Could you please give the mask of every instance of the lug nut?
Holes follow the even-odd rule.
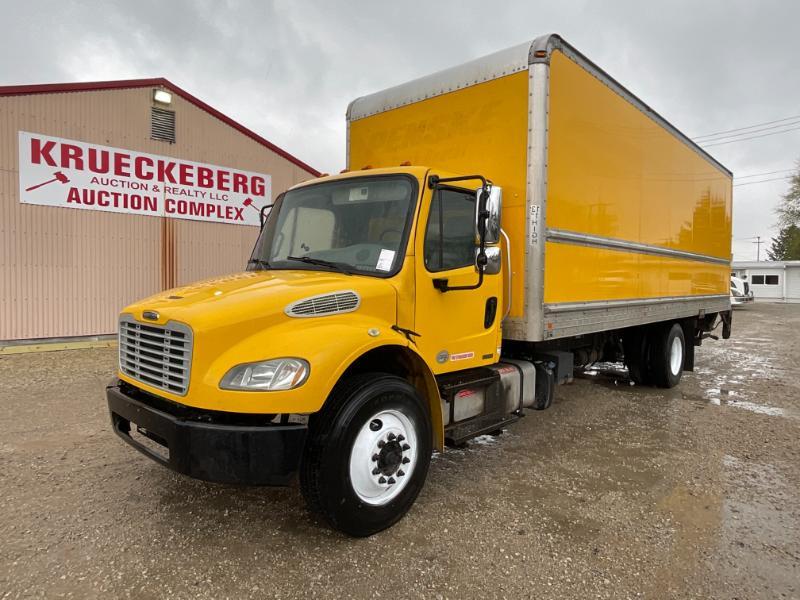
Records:
[[[397,436],[397,441],[400,442],[404,441],[407,438],[403,437],[405,436],[401,434]]]
[[[377,475],[380,474],[381,470],[377,467],[373,469],[372,472],[373,475]]]
[[[377,462],[379,459],[379,455],[377,454],[373,454],[372,456],[372,460],[373,462]]]
[[[394,433],[389,433],[387,437],[388,440],[391,441],[395,439],[396,437]]]
[[[402,464],[408,464],[410,461],[411,460],[407,457],[404,457],[402,460]]]
[[[382,484],[386,483],[386,478],[382,476],[381,476],[378,481],[381,485]]]
[[[378,448],[383,448],[385,445],[385,441],[383,440],[379,440],[377,444]]]
[[[396,474],[398,477],[406,475],[405,474],[405,472],[401,469],[399,469]]]
[[[388,482],[386,482],[390,485],[394,484],[396,482],[394,478],[393,477],[389,477]]]
[[[402,450],[405,451],[410,449],[412,447],[406,443],[405,442],[402,446]]]

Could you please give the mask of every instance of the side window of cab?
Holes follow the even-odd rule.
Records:
[[[472,265],[475,261],[474,222],[475,204],[476,200],[474,192],[444,188],[438,190],[432,201],[427,223],[424,244],[424,260],[427,270],[431,272],[445,271]]]

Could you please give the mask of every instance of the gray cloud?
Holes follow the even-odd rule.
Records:
[[[13,84],[165,76],[321,170],[335,172],[344,166],[344,112],[348,102],[355,97],[518,43],[549,31],[559,32],[687,134],[697,135],[800,114],[800,39],[795,28],[800,19],[800,3],[772,1],[592,2],[508,2],[442,1],[366,2],[287,1],[263,2],[214,1],[18,2],[2,1],[3,15],[13,23],[0,39],[0,84]],[[748,238],[774,234],[774,207],[787,184],[778,181],[734,188],[734,233],[736,258],[754,258],[755,247]],[[790,168],[800,155],[800,130],[708,149],[738,175]]]

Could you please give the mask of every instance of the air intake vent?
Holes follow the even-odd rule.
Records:
[[[288,316],[295,317],[313,317],[353,312],[360,306],[360,297],[354,291],[343,291],[310,297],[290,304],[286,307],[285,312]]]
[[[151,107],[151,139],[167,141],[171,143],[175,143],[175,112],[157,107]]]

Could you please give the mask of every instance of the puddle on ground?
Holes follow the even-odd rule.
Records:
[[[704,397],[711,405],[720,406],[728,406],[750,411],[759,414],[787,417],[791,416],[785,409],[768,405],[756,403],[741,399],[741,393],[737,391],[724,388],[707,388],[704,392]]]

